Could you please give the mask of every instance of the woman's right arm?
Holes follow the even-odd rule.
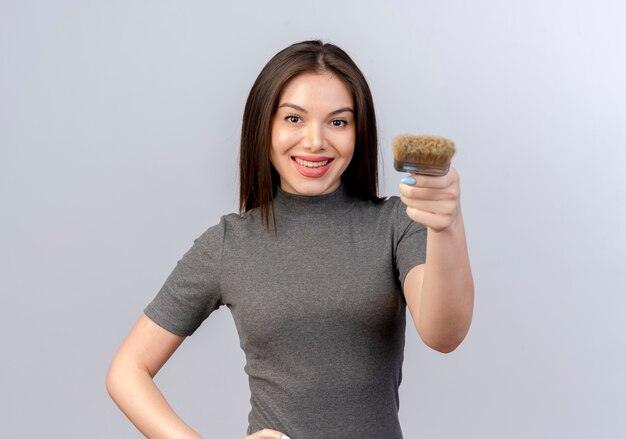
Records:
[[[175,335],[164,329],[142,314],[113,359],[108,372],[106,382],[107,392],[133,424],[149,439],[172,438],[189,438],[197,439],[201,437],[181,420],[170,406],[152,379],[184,340],[185,337]]]

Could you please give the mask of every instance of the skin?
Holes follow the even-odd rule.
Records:
[[[473,312],[474,294],[474,287],[468,254],[460,201],[460,180],[457,170],[452,167],[448,174],[440,177],[412,175],[416,182],[415,185],[400,184],[401,199],[407,207],[407,215],[415,221],[427,226],[426,264],[414,267],[406,276],[404,286],[404,294],[417,331],[426,345],[440,352],[447,353],[456,349],[465,337],[470,327]]]
[[[405,279],[404,294],[417,331],[424,342],[430,347],[441,352],[452,352],[467,335],[472,318],[474,290],[460,205],[460,180],[457,171],[452,168],[446,176],[436,177],[414,175],[415,185],[400,184],[400,193],[409,217],[427,227],[427,262],[410,270]],[[281,189],[289,193],[311,196],[331,193],[339,188],[342,175],[354,154],[355,134],[352,96],[345,84],[331,74],[307,73],[294,78],[286,85],[279,99],[279,107],[272,122],[271,162],[281,176]],[[142,314],[113,359],[107,377],[107,390],[118,406],[141,432],[149,438],[201,438],[172,409],[153,381],[155,375],[186,338],[167,332]],[[329,159],[328,169],[319,177],[302,176],[295,158],[304,158],[308,163]],[[245,437],[245,439],[283,439],[283,434],[277,430],[263,429]]]
[[[279,99],[278,108],[272,123],[272,143],[270,153],[270,161],[281,177],[280,188],[289,193],[312,196],[330,193],[338,189],[341,183],[341,176],[350,163],[354,152],[356,135],[353,112],[353,100],[351,92],[343,82],[331,74],[304,73],[291,80],[284,88]],[[298,170],[297,158],[313,162],[318,162],[325,159],[330,160],[329,168],[324,175],[318,178],[303,176]]]
[[[196,439],[201,437],[179,418],[154,383],[153,378],[184,340],[185,337],[174,335],[159,326],[142,314],[116,354],[109,368],[106,382],[107,390],[112,398],[132,423],[147,437],[153,439],[169,438]]]

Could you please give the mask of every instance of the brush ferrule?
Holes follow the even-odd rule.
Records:
[[[440,165],[428,164],[394,160],[394,167],[397,171],[423,175],[436,176],[442,176],[447,174],[449,170],[450,163],[444,165]]]

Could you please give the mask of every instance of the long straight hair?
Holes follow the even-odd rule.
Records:
[[[243,117],[240,150],[240,213],[259,207],[262,221],[266,229],[270,229],[270,215],[275,229],[275,221],[273,217],[273,200],[280,182],[280,177],[270,161],[271,135],[272,122],[278,106],[280,96],[286,84],[295,77],[303,73],[312,72],[329,72],[344,82],[351,91],[355,105],[354,112],[356,129],[355,150],[351,161],[341,177],[347,193],[364,200],[370,200],[378,203],[382,201],[378,196],[378,147],[376,123],[373,101],[369,87],[363,74],[349,56],[341,49],[334,45],[317,40],[296,43],[277,53],[264,67],[251,88],[245,107]]]

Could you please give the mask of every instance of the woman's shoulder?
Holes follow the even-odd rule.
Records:
[[[254,216],[247,212],[243,214],[233,213],[225,214],[220,217],[219,221],[210,225],[194,240],[194,244],[205,248],[214,249],[217,247],[221,247],[227,243],[235,241],[250,239],[254,236],[258,235],[258,231],[257,221]]]
[[[263,227],[258,209],[252,209],[242,213],[231,213],[221,216],[220,223],[224,229],[225,236],[246,236],[258,233],[263,230]]]
[[[234,212],[223,214],[220,218],[218,223],[213,226],[218,227],[229,229],[234,228],[246,227],[257,222],[258,216],[252,211],[247,211],[243,213],[236,213]]]

